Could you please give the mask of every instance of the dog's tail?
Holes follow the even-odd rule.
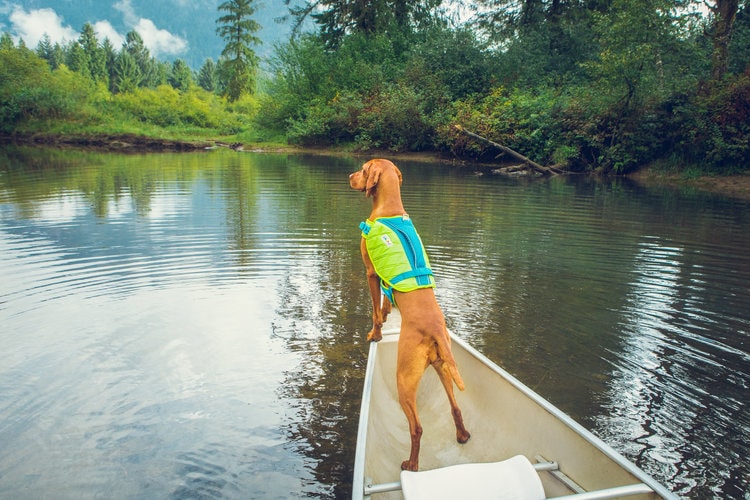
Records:
[[[450,376],[460,391],[464,391],[465,388],[463,380],[458,370],[458,368],[449,345],[449,337],[441,337],[436,341],[438,354],[443,361],[442,369],[446,371]]]

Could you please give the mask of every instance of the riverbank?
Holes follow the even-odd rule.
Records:
[[[179,151],[191,151],[204,149],[214,143],[207,141],[190,141],[186,140],[157,138],[134,134],[83,134],[79,135],[59,134],[27,134],[17,135],[10,135],[0,136],[0,144],[36,145],[54,147],[66,147],[79,149],[112,152],[156,152]]]
[[[317,148],[271,143],[245,144],[217,139],[180,139],[158,138],[133,134],[83,134],[79,135],[55,134],[23,134],[25,135],[0,136],[0,144],[19,144],[126,153],[195,151],[226,147],[241,152],[275,152],[347,155],[366,158],[380,156],[404,160],[437,162],[457,164],[467,168],[476,167],[486,169],[492,167],[485,164],[475,164],[470,161],[449,157],[436,152],[353,151],[341,148]],[[750,169],[740,174],[723,176],[715,175],[704,175],[687,178],[684,174],[664,171],[657,168],[645,167],[626,176],[641,185],[659,185],[686,186],[699,190],[750,201]]]
[[[744,200],[750,200],[750,169],[742,173],[731,175],[704,175],[687,178],[683,174],[662,172],[654,168],[645,167],[629,175],[627,177],[641,185],[664,185],[688,187],[698,190]]]

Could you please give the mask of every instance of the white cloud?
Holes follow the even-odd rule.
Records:
[[[108,38],[115,50],[119,49],[125,41],[125,37],[114,28],[109,21],[99,21],[93,24],[94,29],[97,35],[98,42],[103,42],[105,38]]]
[[[14,36],[15,42],[21,37],[28,47],[34,48],[46,33],[53,42],[63,43],[78,40],[79,33],[69,25],[65,25],[63,19],[51,8],[26,10],[22,6],[5,2],[0,7],[10,12],[9,18],[11,25],[10,31]],[[130,0],[120,0],[112,6],[122,14],[125,25],[139,33],[143,40],[145,45],[154,57],[159,57],[164,55],[171,56],[186,52],[188,45],[187,40],[164,29],[159,28],[152,20],[138,16]],[[116,50],[125,42],[125,36],[117,31],[108,19],[92,23],[95,31],[100,42],[108,38]]]
[[[64,24],[63,19],[52,9],[47,8],[27,11],[22,6],[14,5],[9,18],[12,27],[11,31],[15,33],[16,39],[22,38],[28,47],[34,48],[43,37],[45,33],[49,36],[52,42],[57,42],[62,43],[76,40],[79,36],[78,32],[69,26]]]
[[[163,29],[158,29],[150,19],[141,18],[133,29],[143,37],[144,44],[155,57],[163,54],[170,55],[175,55],[184,52],[187,48],[188,44],[186,40]]]
[[[131,0],[122,0],[117,2],[113,6],[113,8],[119,11],[123,14],[124,20],[127,25],[134,26],[138,23],[138,17],[135,13],[135,11],[131,4]]]
[[[149,50],[153,56],[157,57],[161,55],[175,55],[186,51],[188,44],[185,39],[164,29],[159,29],[152,20],[138,16],[134,9],[130,0],[120,0],[113,5],[114,8],[122,13],[125,24],[129,26],[137,32],[142,37],[144,44]]]

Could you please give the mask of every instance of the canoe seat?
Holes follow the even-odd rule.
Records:
[[[521,454],[501,462],[457,465],[421,472],[401,471],[402,494],[406,500],[427,499],[433,500],[465,498],[475,500],[487,499],[542,500],[546,497],[542,484],[537,472],[527,458]]]

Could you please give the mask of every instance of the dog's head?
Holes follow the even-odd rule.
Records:
[[[393,171],[397,175],[399,186],[402,184],[402,175],[400,171],[391,161],[383,159],[374,159],[365,163],[359,171],[350,174],[349,178],[350,186],[354,189],[360,191],[365,192],[368,197],[373,195],[382,175],[389,171]]]

